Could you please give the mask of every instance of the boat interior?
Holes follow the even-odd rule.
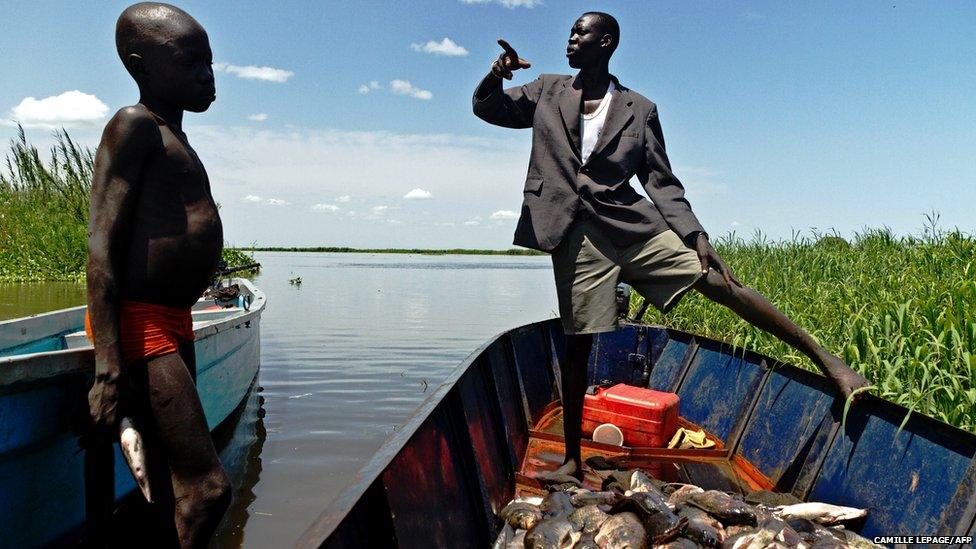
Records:
[[[617,331],[597,337],[588,369],[590,384],[625,383],[679,394],[682,425],[705,430],[716,446],[703,450],[619,447],[589,441],[583,445],[584,459],[597,455],[612,457],[663,480],[745,494],[760,489],[789,493],[800,499],[871,509],[858,532],[867,537],[921,532],[954,535],[972,534],[976,512],[976,436],[873,396],[863,396],[844,418],[843,407],[825,378],[817,374],[708,339],[655,326],[625,323]],[[495,514],[518,494],[539,494],[542,489],[535,476],[561,464],[563,454],[559,378],[564,342],[558,319],[520,327],[493,338],[472,354],[389,440],[300,539],[301,547],[442,546],[463,540],[490,546],[501,526]],[[588,472],[585,485],[599,488],[599,474]]]

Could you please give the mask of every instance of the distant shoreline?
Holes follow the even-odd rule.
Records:
[[[436,255],[482,255],[505,256],[528,256],[549,255],[543,252],[535,250],[514,248],[505,250],[479,249],[412,249],[396,248],[382,249],[339,247],[244,247],[235,249],[244,252],[303,252],[326,253],[352,253],[395,254]]]

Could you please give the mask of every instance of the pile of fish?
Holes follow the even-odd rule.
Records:
[[[573,482],[551,485],[546,497],[517,497],[497,514],[504,523],[493,549],[555,549],[570,548],[631,549],[650,548],[691,549],[699,547],[718,547],[736,549],[752,549],[796,547],[813,549],[879,547],[843,526],[866,517],[867,510],[816,503],[790,503],[791,496],[758,491],[746,498],[715,490],[706,490],[690,484],[664,484],[652,479],[640,470],[611,472],[605,479],[601,491],[590,491]]]

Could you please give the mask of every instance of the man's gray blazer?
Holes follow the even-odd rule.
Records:
[[[654,103],[614,81],[618,90],[609,107],[603,130],[586,164],[581,163],[580,129],[581,84],[574,76],[543,74],[536,81],[504,90],[500,80],[489,75],[481,82],[473,100],[473,113],[489,123],[504,127],[533,129],[532,148],[520,218],[516,230],[514,244],[549,252],[557,247],[579,213],[586,212],[617,246],[628,246],[643,241],[670,228],[684,240],[692,233],[703,230],[684,195],[684,189],[672,172],[665,150],[663,135]],[[630,187],[629,181],[636,174],[653,204]]]

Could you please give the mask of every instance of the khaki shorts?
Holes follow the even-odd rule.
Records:
[[[561,320],[566,334],[586,334],[613,331],[617,326],[615,290],[619,280],[628,283],[658,309],[665,312],[675,305],[681,297],[701,276],[701,262],[696,252],[684,244],[677,234],[670,230],[661,233],[643,242],[624,248],[617,247],[589,220],[581,220],[574,223],[569,232],[552,254],[553,263]]]

